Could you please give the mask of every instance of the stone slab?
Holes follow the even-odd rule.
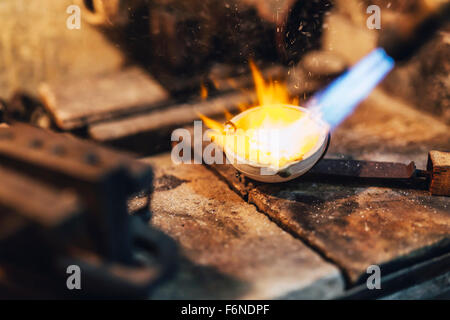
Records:
[[[68,130],[85,126],[91,123],[129,114],[138,110],[146,110],[154,108],[169,98],[169,93],[150,75],[143,68],[135,67],[130,67],[111,72],[107,74],[88,77],[74,81],[70,79],[64,82],[41,84],[39,92],[45,107],[52,116],[59,129]]]
[[[151,199],[152,223],[179,242],[182,258],[179,272],[174,279],[157,290],[152,299],[182,299],[186,298],[199,299],[264,299],[287,298],[331,298],[343,291],[344,283],[338,269],[324,260],[299,240],[284,231],[253,206],[245,202],[212,172],[202,165],[173,165],[168,154],[145,159],[155,170],[154,192]]]

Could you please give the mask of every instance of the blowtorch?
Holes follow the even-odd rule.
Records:
[[[354,111],[358,104],[367,97],[374,88],[393,68],[395,63],[403,63],[410,59],[423,45],[431,39],[433,34],[446,22],[450,20],[450,2],[446,0],[422,0],[415,13],[408,19],[397,24],[395,28],[391,27],[382,32],[379,41],[379,47],[373,51],[324,89],[315,94],[307,103],[306,107],[321,115],[322,119],[327,122],[332,130]]]

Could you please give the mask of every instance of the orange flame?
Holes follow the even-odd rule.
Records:
[[[261,73],[252,61],[250,61],[250,66],[252,73],[255,86],[258,104],[260,106],[269,106],[279,104],[292,104],[293,101],[290,99],[290,95],[285,84],[282,84],[276,81],[272,81],[266,82],[263,77]]]
[[[200,89],[200,95],[202,99],[202,100],[206,100],[208,97],[208,91],[204,84],[202,82]]]

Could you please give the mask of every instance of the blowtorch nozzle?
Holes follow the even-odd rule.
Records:
[[[441,28],[446,22],[450,21],[450,1],[443,1],[435,0],[432,5],[428,4],[426,7],[424,3],[414,14],[412,14],[402,21],[400,21],[393,26],[387,28],[380,33],[379,46],[383,48],[387,53],[391,57],[397,62],[403,62],[409,59],[427,42],[431,39],[433,34]]]
[[[341,122],[353,112],[360,102],[364,100],[376,86],[394,67],[394,62],[403,62],[409,58],[426,42],[431,39],[431,35],[439,29],[450,18],[450,2],[445,0],[434,0],[433,4],[428,6],[428,11],[418,13],[414,21],[409,21],[406,28],[400,28],[391,32],[384,32],[380,40],[380,46],[362,59],[345,73],[332,82],[329,86],[315,94],[305,105],[311,109],[330,125],[331,130],[338,126]]]

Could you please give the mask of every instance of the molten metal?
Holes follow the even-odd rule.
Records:
[[[316,146],[323,130],[313,118],[296,106],[298,103],[298,99],[291,99],[285,84],[273,81],[266,82],[254,64],[250,63],[255,85],[258,102],[257,107],[251,107],[236,117],[233,123],[229,121],[224,125],[201,115],[201,117],[205,124],[215,130],[210,133],[211,138],[229,154],[233,154],[234,159],[241,162],[248,162],[255,165],[266,166],[274,169],[278,169],[292,162],[300,160]]]

